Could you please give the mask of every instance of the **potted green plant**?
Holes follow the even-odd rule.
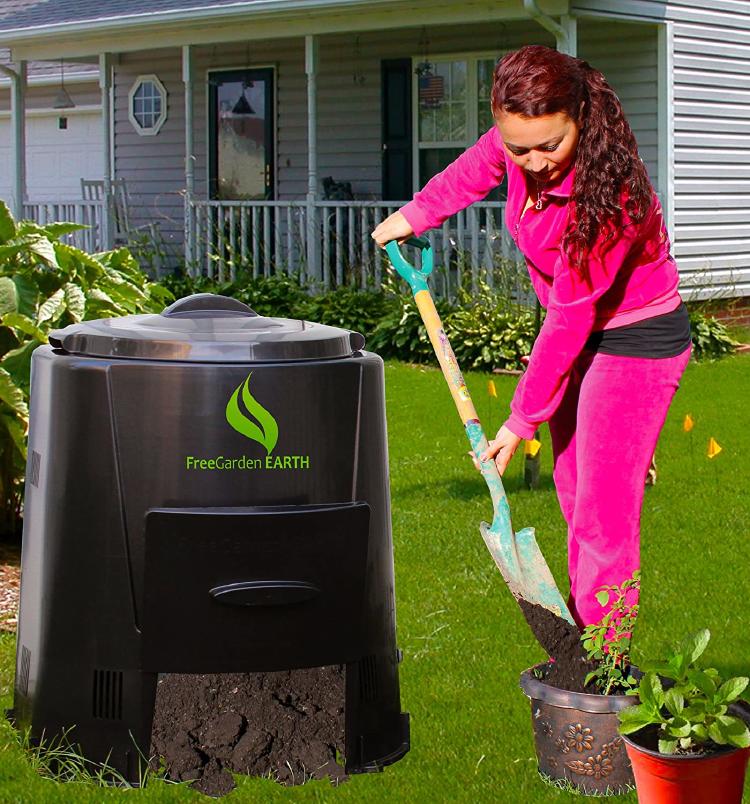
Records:
[[[706,628],[689,637],[667,659],[648,668],[632,692],[640,698],[640,703],[619,713],[619,731],[624,737],[627,751],[633,766],[639,800],[651,804],[740,804],[750,748],[750,732],[743,717],[739,702],[748,685],[748,677],[722,678],[715,668],[698,669],[696,662],[708,645],[711,633]]]
[[[568,783],[585,794],[619,794],[633,788],[634,782],[631,766],[624,748],[623,738],[618,732],[618,712],[636,705],[636,699],[625,694],[636,686],[639,671],[630,664],[630,647],[637,614],[640,573],[636,572],[619,586],[604,586],[597,591],[597,601],[608,610],[600,622],[586,627],[580,637],[577,656],[556,656],[554,660],[528,669],[521,676],[520,685],[530,702],[539,773],[550,780]]]

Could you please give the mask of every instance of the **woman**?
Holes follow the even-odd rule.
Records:
[[[600,73],[583,61],[542,46],[528,46],[505,56],[495,70],[491,101],[495,125],[441,173],[432,178],[413,200],[378,226],[371,235],[379,245],[421,234],[484,196],[507,176],[506,224],[526,261],[535,290],[547,313],[524,374],[512,399],[510,415],[481,459],[493,458],[502,474],[522,439],[530,439],[541,422],[549,422],[554,458],[554,478],[561,509],[567,523],[571,612],[580,626],[600,621],[605,612],[594,595],[602,584],[620,584],[639,567],[640,516],[646,472],[671,401],[690,356],[690,332],[687,312],[677,291],[678,277],[661,211],[619,100]]]

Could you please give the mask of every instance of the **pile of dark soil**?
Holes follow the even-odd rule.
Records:
[[[596,667],[597,663],[587,660],[580,639],[581,634],[578,628],[549,610],[537,604],[532,604],[523,599],[519,599],[519,604],[532,631],[544,649],[554,661],[545,677],[545,681],[557,688],[575,692],[597,693],[594,684],[584,687],[584,681],[587,674]]]
[[[335,759],[344,753],[344,695],[345,667],[341,665],[300,670],[244,674],[169,674],[160,680],[157,689],[152,736],[151,754],[155,764],[163,760],[170,778],[179,781],[193,781],[193,787],[206,795],[219,796],[230,792],[235,785],[230,772],[271,777],[284,784],[300,784],[312,778],[329,777],[334,784],[346,779],[343,768]]]

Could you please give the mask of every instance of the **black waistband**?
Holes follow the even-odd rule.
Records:
[[[590,335],[585,348],[591,351],[614,355],[653,358],[661,358],[672,357],[682,353],[690,345],[691,337],[689,314],[683,302],[678,308],[671,312],[619,327],[595,332]]]

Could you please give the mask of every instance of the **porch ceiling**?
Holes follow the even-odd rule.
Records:
[[[314,0],[253,0],[246,2],[178,1],[138,0],[134,3],[117,2],[116,7],[128,9],[129,13],[112,16],[113,4],[107,6],[109,15],[81,16],[81,9],[67,21],[41,24],[28,12],[0,18],[0,45],[11,47],[13,61],[81,57],[104,52],[116,53],[186,45],[296,37],[307,35],[402,28],[529,18],[522,0]],[[568,12],[569,0],[537,0],[541,10],[555,17]],[[71,8],[70,0],[48,0],[37,4],[51,12],[55,6]],[[94,7],[102,3],[83,2],[81,6],[95,14]],[[32,0],[16,0],[25,8],[33,7]],[[144,10],[170,7],[170,10]]]

